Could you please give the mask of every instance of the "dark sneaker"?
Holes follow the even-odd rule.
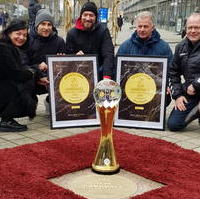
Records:
[[[13,119],[6,121],[1,121],[0,124],[0,132],[20,132],[25,131],[27,130],[27,126],[25,125],[20,124],[16,121]]]

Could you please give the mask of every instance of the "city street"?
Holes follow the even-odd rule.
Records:
[[[26,118],[19,119],[20,122],[28,125],[28,131],[19,133],[0,133],[0,148],[9,148],[25,144],[33,143],[47,140],[51,140],[82,133],[87,132],[92,129],[95,129],[99,127],[86,127],[68,128],[52,130],[50,128],[50,118],[45,112],[45,108],[44,103],[45,95],[39,97],[39,102],[37,112],[37,116],[34,120],[30,121]],[[182,133],[177,133],[171,132],[166,129],[165,131],[151,130],[140,129],[130,128],[116,128],[129,133],[141,136],[156,138],[165,140],[170,142],[175,143],[185,148],[194,150],[200,152],[200,136],[199,125],[197,121],[193,121]],[[181,40],[180,36],[175,33],[164,30],[159,30],[160,33],[163,39],[168,42],[173,50],[177,42]],[[119,32],[117,39],[117,45],[116,50],[121,43],[126,39],[130,37],[130,36],[133,31],[131,27],[130,23],[126,23],[123,27],[121,32]],[[166,119],[173,104],[173,101],[170,107],[167,108],[166,115]]]

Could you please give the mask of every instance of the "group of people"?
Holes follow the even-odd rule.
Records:
[[[48,67],[46,61],[46,55],[81,54],[98,54],[98,79],[100,80],[104,78],[112,78],[112,72],[114,69],[114,48],[108,28],[97,22],[98,14],[96,5],[91,2],[87,2],[81,9],[80,17],[76,22],[75,27],[69,31],[66,38],[66,42],[58,35],[53,16],[45,9],[38,9],[33,26],[31,23],[31,28],[28,32],[28,26],[26,22],[20,19],[13,19],[8,26],[0,33],[0,65],[1,69],[0,78],[0,115],[1,119],[0,124],[0,132],[19,132],[27,130],[27,126],[19,124],[14,118],[17,118],[27,116],[31,119],[35,117],[38,100],[37,95],[48,93],[48,86],[49,82],[47,76]],[[46,101],[49,102],[49,97],[47,96]]]
[[[36,95],[41,94],[48,93],[48,86],[49,82],[47,78],[47,73],[46,54],[57,54],[66,53],[66,46],[63,38],[59,37],[54,25],[54,20],[51,14],[46,10],[39,10],[35,19],[34,29],[30,35],[28,31],[28,25],[24,20],[18,19],[13,19],[10,23],[2,32],[0,36],[0,66],[1,70],[0,77],[0,115],[1,119],[0,126],[0,131],[5,132],[19,132],[27,130],[27,126],[19,124],[14,118],[27,116],[31,119],[35,117],[38,100]]]
[[[0,36],[0,65],[1,69],[0,78],[0,118],[1,116],[0,129],[1,132],[19,132],[27,130],[27,126],[19,124],[14,118],[27,116],[31,119],[36,116],[37,101],[37,95],[41,94],[48,93],[48,86],[49,82],[47,76],[48,66],[46,62],[46,55],[54,55],[73,54],[77,55],[92,54],[96,54],[98,58],[97,68],[99,81],[105,78],[115,79],[116,68],[114,54],[114,48],[109,30],[98,21],[98,13],[96,5],[92,2],[86,2],[83,6],[74,27],[67,33],[66,41],[59,37],[55,26],[53,17],[47,10],[43,9],[38,10],[33,27],[29,32],[28,27],[25,21],[18,19],[13,20],[2,32]],[[168,105],[172,96],[175,100],[175,107],[170,116],[168,122],[169,129],[173,131],[178,131],[186,127],[189,122],[199,117],[200,73],[200,57],[198,53],[200,50],[200,14],[194,14],[189,17],[187,21],[187,30],[186,37],[176,48],[174,56],[167,42],[163,41],[155,27],[153,17],[150,12],[145,11],[139,14],[135,19],[135,25],[136,29],[131,38],[125,41],[119,48],[117,54],[120,55],[132,55],[167,56],[169,69],[167,94],[168,98]],[[182,83],[181,78],[183,74],[186,83]],[[48,95],[45,101],[49,102]]]

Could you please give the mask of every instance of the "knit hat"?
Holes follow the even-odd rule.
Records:
[[[96,4],[93,2],[86,2],[83,6],[80,13],[80,16],[82,16],[83,12],[88,11],[90,11],[94,13],[97,18],[98,14],[98,13]]]
[[[54,27],[54,21],[53,17],[49,11],[44,9],[41,9],[37,12],[35,22],[35,27],[37,27],[40,23],[44,21],[48,21],[51,22],[51,23]]]
[[[14,31],[22,30],[24,29],[28,29],[28,25],[27,25],[26,21],[19,19],[15,19],[13,20],[12,20],[3,32],[4,32],[8,34]]]

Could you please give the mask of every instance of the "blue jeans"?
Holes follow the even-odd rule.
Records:
[[[193,97],[189,97],[188,98],[187,97],[188,103],[185,104],[186,108],[186,110],[184,111],[177,110],[173,109],[168,119],[168,123],[167,123],[169,130],[174,131],[179,131],[183,129],[187,126],[187,122],[186,124],[185,120],[187,116],[193,108],[197,105],[198,105],[199,99],[200,98]]]

